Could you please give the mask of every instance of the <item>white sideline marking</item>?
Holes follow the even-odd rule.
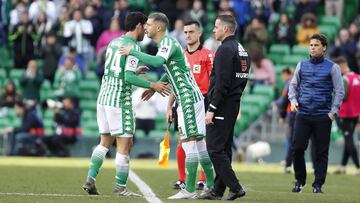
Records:
[[[131,170],[129,170],[129,178],[139,189],[144,196],[146,200],[150,203],[162,203],[162,201],[158,198],[157,198],[155,194],[151,189],[144,181],[139,178],[139,176]]]
[[[97,198],[106,197],[112,197],[114,196],[106,195],[91,195],[93,196],[88,195],[72,194],[58,194],[40,193],[0,193],[0,195],[18,196],[41,196],[58,197],[93,197]]]

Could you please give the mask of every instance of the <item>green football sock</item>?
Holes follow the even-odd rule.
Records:
[[[189,192],[193,192],[195,191],[195,187],[196,175],[198,164],[198,158],[197,154],[193,153],[191,153],[186,155],[185,163],[186,165],[186,190]]]
[[[200,163],[204,171],[206,178],[206,184],[207,188],[212,188],[214,184],[214,175],[213,166],[209,156],[207,152],[208,151],[202,151],[204,152],[199,152]]]
[[[117,152],[115,160],[116,174],[115,178],[116,180],[116,185],[121,186],[126,186],[129,174],[129,157],[130,156],[118,153]]]
[[[98,145],[94,150],[92,154],[89,168],[88,173],[88,177],[89,177],[95,180],[103,163],[103,161],[105,158],[105,156],[108,151],[109,150],[105,147],[100,145]]]

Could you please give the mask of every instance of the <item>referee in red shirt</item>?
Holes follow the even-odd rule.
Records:
[[[210,50],[203,47],[200,42],[200,38],[202,34],[201,26],[198,21],[190,21],[184,24],[184,29],[185,39],[187,43],[187,49],[185,49],[185,53],[196,82],[204,97],[205,111],[206,111],[209,104],[208,102],[207,95],[210,80],[210,76],[214,55],[213,51]],[[178,173],[179,179],[174,185],[174,189],[177,189],[181,187],[181,184],[184,184],[186,175],[185,174],[185,153],[181,145],[180,138],[179,140],[176,153],[178,166]],[[202,170],[200,178],[197,184],[197,189],[202,189],[205,185],[205,176]],[[175,126],[177,126],[177,116],[173,116],[175,121]],[[177,111],[173,109],[169,116]],[[168,106],[168,109],[172,109],[172,106]],[[175,105],[175,109],[178,107]]]

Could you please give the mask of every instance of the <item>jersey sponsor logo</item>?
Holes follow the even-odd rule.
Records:
[[[247,73],[236,73],[236,78],[248,78],[249,76],[249,74]]]
[[[241,62],[241,69],[242,71],[246,71],[248,67],[248,65],[247,60],[243,60],[243,59],[239,62]]]
[[[356,86],[360,85],[360,82],[356,77],[353,81],[353,86]]]
[[[200,74],[201,70],[201,65],[197,64],[194,64],[193,67],[193,73]]]

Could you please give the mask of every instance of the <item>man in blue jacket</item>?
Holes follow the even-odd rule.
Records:
[[[298,193],[301,192],[306,183],[306,171],[304,153],[307,147],[310,136],[313,136],[313,143],[316,150],[316,161],[314,159],[315,179],[312,185],[314,193],[322,193],[322,186],[326,179],[328,160],[328,154],[330,139],[331,124],[342,102],[344,95],[344,89],[339,66],[330,60],[323,57],[327,47],[327,38],[321,34],[315,34],[310,39],[310,43],[309,47],[310,53],[310,59],[304,60],[298,63],[293,77],[290,83],[288,96],[291,103],[291,110],[297,113],[294,132],[293,145],[294,160],[293,160],[296,182],[292,192]],[[333,92],[335,93],[333,98]]]

